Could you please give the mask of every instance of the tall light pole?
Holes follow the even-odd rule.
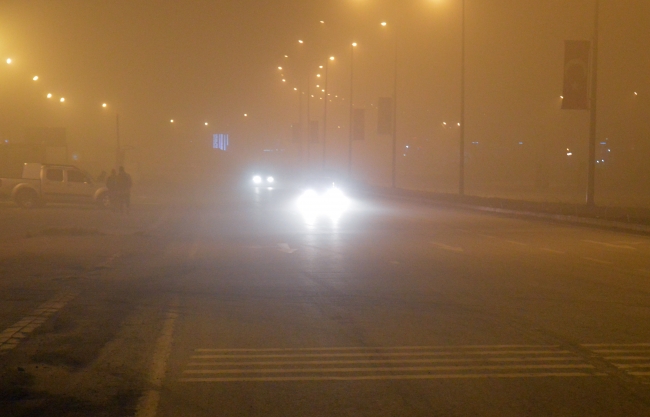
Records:
[[[394,72],[393,87],[392,130],[392,140],[391,173],[391,187],[396,189],[396,174],[397,152],[397,100],[398,60],[398,36],[396,24],[394,28]],[[381,22],[381,27],[387,27],[387,22]]]
[[[461,82],[460,115],[459,148],[459,196],[464,196],[465,192],[465,52],[466,54],[465,47],[465,0],[462,1],[461,45]]]
[[[116,112],[116,168],[118,168],[123,165],[123,154],[121,149],[120,138],[120,130],[119,117],[119,113]]]
[[[115,167],[116,169],[123,165],[123,153],[121,148],[120,137],[120,131],[119,114],[116,110],[115,117],[116,140],[115,157]],[[104,103],[100,106],[105,109],[109,107],[107,103]],[[50,96],[48,93],[48,97]]]
[[[398,68],[398,34],[397,28],[394,29],[394,40],[395,44],[394,55],[394,71],[393,94],[393,114],[392,147],[392,171],[391,182],[392,188],[396,188],[396,184],[397,142],[397,90]]]
[[[311,167],[311,121],[310,104],[311,100],[310,87],[310,81],[311,83],[310,77],[308,72],[307,79],[307,170],[309,171]]]
[[[595,206],[595,171],[596,149],[597,119],[597,93],[598,81],[597,77],[598,73],[598,54],[599,28],[600,0],[595,0],[595,14],[594,33],[592,57],[591,80],[590,109],[590,128],[589,133],[588,160],[588,178],[586,200],[588,206]]]
[[[329,62],[334,60],[336,58],[332,56],[326,61],[325,68],[325,77],[324,100],[323,127],[323,133],[322,156],[322,170],[325,171],[326,165],[326,153],[327,131],[327,114],[328,92],[329,92],[328,87],[329,76],[328,75]]]
[[[353,42],[350,47],[350,55],[351,59],[350,70],[350,85],[349,108],[349,132],[348,155],[348,178],[351,178],[352,162],[352,148],[354,121],[354,113],[353,102],[354,82],[354,49],[357,45],[357,43]]]

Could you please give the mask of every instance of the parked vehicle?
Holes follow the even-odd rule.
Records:
[[[110,207],[110,201],[108,191],[104,186],[95,182],[90,175],[74,166],[66,165],[46,165],[38,163],[24,163],[22,177],[17,179],[11,178],[0,178],[0,198],[14,200],[20,207],[29,208],[42,206],[48,203],[66,203],[95,204],[103,208]]]

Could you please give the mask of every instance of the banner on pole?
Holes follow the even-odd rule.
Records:
[[[591,41],[576,41],[566,40],[565,45],[564,78],[562,109],[579,110],[584,110],[589,109],[589,62],[591,46]]]
[[[353,117],[352,124],[353,122],[352,131],[352,140],[365,140],[365,109],[353,109]]]
[[[386,134],[392,134],[393,112],[393,101],[391,97],[380,97],[378,103],[378,116],[377,133],[381,135]]]

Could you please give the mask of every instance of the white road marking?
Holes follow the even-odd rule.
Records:
[[[171,347],[173,340],[173,334],[175,323],[178,317],[178,303],[175,299],[171,304],[165,318],[160,336],[157,340],[152,360],[152,365],[149,376],[149,383],[150,387],[139,400],[136,410],[136,417],[155,417],[160,398],[160,392],[166,372],[168,359],[171,352]]]
[[[286,253],[291,254],[297,251],[297,249],[291,249],[289,245],[286,243],[279,243],[278,246],[280,251]]]
[[[583,344],[582,346],[590,348],[597,347],[646,347],[650,348],[650,343],[634,343],[630,344]]]
[[[595,244],[600,245],[607,247],[619,249],[636,250],[637,250],[637,248],[627,245],[614,244],[610,243],[597,241],[589,240],[582,240],[583,242]]]
[[[611,265],[614,263],[610,261],[606,261],[598,259],[587,257],[582,257],[583,260],[585,260],[596,263],[601,264],[607,265]]]
[[[483,351],[461,352],[455,351],[441,352],[410,352],[398,353],[394,352],[382,353],[375,353],[371,352],[361,353],[315,353],[293,354],[226,354],[226,353],[214,355],[192,355],[191,359],[210,359],[233,358],[308,358],[331,357],[382,357],[405,356],[440,356],[473,355],[485,355],[540,354],[550,354],[554,353],[569,354],[572,352],[557,350],[542,350],[520,351],[495,350],[491,351]]]
[[[315,376],[281,377],[262,377],[240,378],[182,378],[178,380],[181,382],[281,382],[304,381],[351,381],[384,380],[407,380],[411,379],[416,380],[439,379],[476,379],[499,378],[535,378],[558,377],[581,377],[608,376],[604,373],[572,372],[548,372],[546,373],[509,373],[459,374],[431,374],[425,375],[421,374],[405,375],[379,375],[357,376]]]
[[[566,252],[549,248],[540,248],[540,250],[551,253],[563,255],[567,253]]]
[[[303,351],[344,351],[367,350],[371,351],[390,350],[425,350],[446,349],[450,350],[465,349],[524,349],[528,348],[537,350],[541,348],[556,349],[560,347],[556,345],[541,346],[539,345],[527,345],[524,344],[520,345],[458,345],[418,346],[395,346],[391,347],[387,346],[377,347],[320,347],[298,348],[263,348],[259,349],[253,348],[236,348],[232,349],[222,348],[201,348],[195,349],[195,352],[280,352]]]
[[[78,295],[78,292],[72,291],[65,291],[58,294],[53,298],[42,304],[29,315],[25,317],[10,327],[4,330],[0,335],[0,354],[6,353],[16,347],[22,339],[39,327],[51,316],[57,312]]]
[[[453,346],[442,346],[352,347],[239,349],[196,349],[178,382],[252,382],[374,380],[420,379],[506,378],[575,377],[607,376],[583,358],[556,345],[475,345]]]
[[[466,366],[444,366],[400,367],[363,367],[353,368],[349,367],[333,368],[317,368],[269,369],[252,369],[188,370],[183,371],[184,374],[223,374],[272,373],[341,373],[348,372],[352,373],[357,372],[423,372],[451,371],[510,370],[556,369],[595,369],[594,365],[586,364],[553,364],[549,365],[546,364],[542,365],[488,365]]]
[[[431,244],[437,247],[437,248],[449,251],[458,252],[464,252],[464,249],[459,247],[455,247],[436,242],[431,242]]]
[[[190,362],[188,366],[200,367],[217,366],[271,366],[294,365],[329,365],[333,364],[337,365],[352,364],[379,364],[402,363],[459,363],[482,362],[525,362],[554,361],[558,362],[569,361],[581,361],[583,358],[575,357],[533,357],[529,358],[462,358],[450,359],[446,358],[438,359],[396,359],[374,360],[335,360],[313,361],[255,361],[251,362],[247,361],[229,362]]]
[[[629,344],[586,344],[582,346],[592,349],[595,354],[602,354],[604,359],[610,362],[619,369],[633,376],[650,376],[650,371],[644,371],[642,370],[650,368],[650,343],[633,343]]]

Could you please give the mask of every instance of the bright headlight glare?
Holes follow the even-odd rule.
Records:
[[[260,184],[262,182],[262,178],[258,175],[255,175],[253,178],[253,182],[256,184]]]
[[[267,182],[272,183],[274,182],[274,177],[270,176],[268,177],[267,178]]]
[[[347,210],[349,203],[347,198],[342,191],[334,187],[332,187],[323,194],[319,194],[313,190],[308,190],[303,193],[298,200],[298,208],[306,217],[313,218],[322,215],[333,217],[337,217]]]

